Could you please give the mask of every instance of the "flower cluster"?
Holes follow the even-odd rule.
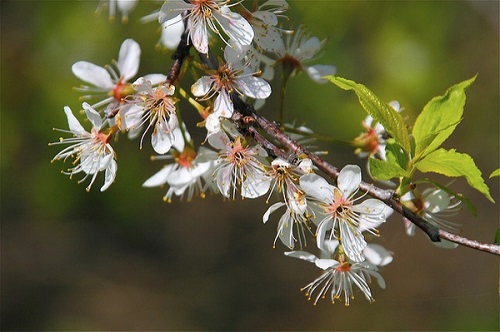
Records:
[[[190,89],[194,98],[190,98],[202,115],[208,134],[207,139],[214,149],[223,152],[209,151],[219,155],[214,173],[218,185],[207,185],[206,188],[217,188],[224,196],[234,198],[237,187],[242,184],[242,197],[260,196],[263,190],[256,187],[251,183],[260,183],[260,172],[266,173],[265,167],[256,158],[265,159],[263,152],[251,147],[246,139],[226,134],[221,119],[231,118],[234,112],[233,97],[243,98],[248,101],[261,102],[270,96],[272,91],[269,81],[273,79],[274,69],[281,65],[284,71],[289,71],[290,63],[294,64],[294,71],[304,70],[310,74],[312,67],[304,66],[303,61],[308,61],[320,50],[324,43],[317,38],[306,35],[302,26],[297,32],[280,28],[279,21],[289,7],[285,0],[270,0],[251,10],[244,7],[241,2],[230,3],[225,0],[166,0],[157,12],[147,17],[145,21],[155,18],[163,28],[162,39],[167,40],[170,47],[176,47],[182,34],[187,34],[187,42],[208,60],[210,45],[217,43],[213,37],[218,37],[226,46],[217,68],[206,68]],[[180,111],[175,107],[179,99],[178,87],[163,74],[146,74],[132,81],[139,71],[141,50],[139,44],[130,38],[121,44],[117,61],[103,67],[86,61],[78,61],[72,67],[73,73],[85,83],[75,89],[83,93],[82,99],[93,103],[82,106],[86,110],[92,107],[94,119],[100,114],[98,131],[107,133],[106,143],[109,150],[112,137],[119,132],[127,132],[130,139],[140,136],[140,149],[147,135],[151,135],[151,146],[157,154],[185,155],[185,147],[189,148],[190,161],[197,160],[197,154],[186,127],[180,121]],[[99,9],[105,5],[109,5],[110,17],[114,18],[117,8],[126,22],[130,11],[136,6],[136,1],[110,1],[99,4]],[[92,176],[92,183],[98,173],[106,168],[75,167],[71,173],[82,171]],[[333,74],[336,69],[332,66],[323,66],[323,74]],[[76,153],[65,154],[63,160],[74,155],[77,166],[82,161]],[[70,130],[76,137],[82,134],[72,129],[70,124]],[[116,167],[110,179],[115,179]],[[91,152],[81,151],[84,156]],[[111,184],[107,182],[103,190]],[[54,159],[60,159],[60,153]]]
[[[386,204],[359,192],[363,180],[360,166],[346,165],[334,176],[326,177],[317,170],[318,162],[301,148],[293,148],[295,143],[310,146],[315,134],[306,127],[272,122],[277,133],[293,143],[287,145],[275,137],[263,137],[258,130],[265,125],[255,125],[257,112],[272,94],[275,71],[281,71],[282,94],[289,79],[304,71],[314,83],[326,83],[325,76],[335,74],[335,66],[314,63],[326,41],[311,35],[303,25],[295,29],[283,27],[289,5],[285,0],[271,0],[246,8],[242,1],[216,0],[166,0],[157,11],[144,18],[144,22],[156,20],[162,30],[160,44],[167,49],[178,48],[172,59],[176,62],[167,75],[157,73],[147,74],[138,77],[141,49],[136,41],[128,38],[122,43],[117,60],[103,67],[84,61],[75,62],[71,72],[85,83],[76,89],[83,94],[83,110],[92,128],[86,131],[68,107],[64,108],[70,130],[57,130],[73,135],[50,145],[68,144],[53,160],[73,159],[71,168],[63,172],[71,177],[79,173],[91,182],[85,189],[90,190],[100,172],[104,173],[103,192],[113,183],[117,172],[116,152],[111,145],[115,136],[124,132],[131,139],[140,137],[139,149],[150,145],[156,154],[152,159],[166,161],[162,168],[143,183],[144,187],[166,187],[164,201],[171,202],[175,196],[188,201],[211,194],[219,194],[225,199],[265,197],[269,205],[261,220],[268,224],[276,211],[281,210],[273,246],[280,242],[289,250],[286,255],[311,262],[323,271],[322,275],[303,288],[315,304],[329,293],[332,303],[342,298],[348,306],[358,289],[369,302],[374,300],[369,284],[373,277],[383,289],[386,285],[377,268],[392,262],[392,254],[379,245],[367,242],[379,235],[379,228],[393,212]],[[416,213],[433,225],[455,231],[457,226],[444,220],[441,216],[455,212],[459,203],[445,191],[438,189],[417,194],[411,191],[400,199]],[[361,156],[369,156],[385,162],[389,136],[381,124],[368,117],[363,124],[366,130],[352,142]],[[180,104],[181,99],[191,104],[201,118],[196,129],[204,128],[205,142],[196,142],[183,120]],[[137,1],[108,1],[112,18],[118,8],[125,22]],[[197,52],[199,60],[182,61],[192,48]],[[312,247],[320,254],[315,255],[303,250],[308,246],[308,238],[314,238]],[[190,73],[192,82],[188,87],[181,85],[181,78]],[[389,105],[399,113],[399,104],[395,102]]]
[[[141,50],[138,43],[131,39],[125,40],[120,49],[118,59],[113,65],[103,67],[84,61],[77,62],[72,66],[73,73],[86,83],[76,90],[84,93],[82,98],[86,100],[94,99],[94,105],[82,104],[86,114],[93,127],[90,133],[84,130],[69,108],[65,106],[72,138],[61,139],[57,144],[71,144],[55,156],[54,160],[72,158],[74,167],[64,173],[71,175],[84,172],[84,179],[91,177],[87,190],[91,188],[99,172],[105,172],[105,183],[100,190],[106,190],[115,179],[117,168],[115,153],[110,144],[113,135],[119,132],[127,132],[130,139],[140,136],[140,149],[147,136],[151,135],[151,146],[158,155],[154,159],[171,161],[143,183],[145,187],[168,186],[164,200],[170,202],[174,195],[189,200],[196,196],[204,197],[208,193],[217,193],[228,199],[267,197],[267,201],[278,198],[263,215],[263,222],[268,222],[274,212],[282,207],[286,210],[279,219],[274,247],[278,239],[288,248],[293,249],[298,242],[301,249],[307,245],[307,235],[315,236],[318,250],[325,251],[326,242],[337,241],[345,259],[353,263],[353,272],[366,260],[363,252],[367,247],[363,232],[377,233],[376,228],[389,216],[382,203],[372,199],[355,205],[357,188],[361,179],[361,171],[355,166],[347,166],[341,173],[335,187],[315,172],[311,159],[300,157],[292,162],[270,154],[248,135],[239,131],[233,120],[235,97],[258,106],[272,94],[271,84],[276,68],[282,69],[284,81],[303,70],[315,82],[324,83],[322,76],[335,73],[335,67],[330,65],[309,65],[324,45],[325,41],[312,36],[302,26],[295,30],[282,28],[279,23],[289,6],[285,0],[271,0],[251,9],[246,9],[240,1],[232,4],[225,0],[166,0],[157,12],[143,19],[148,22],[154,17],[162,27],[162,45],[168,48],[177,47],[184,33],[188,44],[201,54],[203,71],[191,87],[192,98],[164,74],[148,74],[131,81],[138,74]],[[188,129],[182,122],[180,112],[176,105],[181,97],[188,99],[196,108],[202,117],[207,133],[205,146],[196,148]],[[216,68],[210,68],[210,49],[215,37],[222,41],[225,46]],[[119,8],[125,21],[136,2],[109,2],[111,17]]]

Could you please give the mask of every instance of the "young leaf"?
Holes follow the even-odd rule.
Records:
[[[490,194],[488,186],[484,182],[481,172],[477,167],[471,157],[464,153],[459,153],[454,150],[455,149],[447,150],[441,148],[426,155],[424,159],[419,160],[415,165],[418,170],[424,173],[432,172],[444,175],[450,177],[457,177],[464,176],[470,186],[474,188],[483,194],[492,202],[494,201]]]
[[[500,176],[500,168],[497,169],[490,174],[489,178],[497,177]]]
[[[465,90],[474,82],[475,77],[457,84],[448,89],[444,95],[432,99],[424,108],[417,118],[412,131],[413,136],[415,140],[415,158],[422,158],[427,154],[437,149],[453,132],[462,119],[463,109],[466,99]]]
[[[391,138],[389,138],[386,143],[386,149],[385,147],[386,154],[386,158],[388,161],[392,161],[396,163],[404,170],[407,168],[408,160],[408,158],[399,144],[395,142],[395,140]]]
[[[373,158],[369,158],[369,164],[370,174],[374,179],[379,180],[383,180],[383,181],[406,176],[407,174],[405,170],[401,168],[395,160],[391,161],[385,161]]]
[[[405,151],[408,155],[410,150],[410,142],[408,132],[401,115],[385,102],[384,102],[370,90],[366,87],[353,81],[331,75],[326,77],[328,79],[333,83],[345,90],[351,90],[355,92],[358,97],[360,103],[367,112],[370,115],[378,122],[383,125],[385,129]]]
[[[392,178],[409,177],[407,170],[406,172],[407,162],[407,158],[403,150],[397,142],[391,137],[387,142],[385,149],[385,154],[386,160],[384,161],[372,158],[369,159],[370,174],[374,179],[381,180],[388,180]]]

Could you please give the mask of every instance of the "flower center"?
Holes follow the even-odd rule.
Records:
[[[229,64],[223,64],[217,71],[217,73],[212,76],[215,85],[220,89],[225,89],[228,93],[232,93],[234,89],[234,85],[235,78],[237,75],[237,71],[236,71],[232,69],[227,65]]]
[[[348,199],[345,199],[337,188],[335,188],[334,191],[334,199],[332,203],[332,204],[327,207],[328,211],[332,216],[335,220],[335,218],[339,218],[346,219],[345,217],[349,214],[350,208],[352,205],[352,201]]]
[[[159,118],[165,118],[175,113],[175,104],[178,100],[176,97],[170,97],[171,93],[167,93],[168,88],[164,86],[160,86],[154,90],[153,94],[149,95],[146,99],[145,102],[147,106],[145,107],[150,111],[152,122]]]
[[[368,132],[362,134],[355,138],[353,142],[355,146],[362,150],[363,151],[370,153],[370,155],[374,155],[377,151],[379,145],[378,136],[374,129],[372,128],[367,128]]]
[[[350,264],[347,262],[343,262],[342,264],[335,268],[336,271],[343,272],[349,272],[351,269],[351,264]]]
[[[287,78],[296,70],[301,70],[302,66],[299,60],[292,56],[288,54],[285,54],[276,62],[281,63],[283,70],[284,77]]]
[[[120,78],[113,89],[109,93],[109,95],[113,96],[113,98],[119,102],[123,101],[124,98],[129,95],[134,93],[135,91],[130,84],[127,83],[123,81],[123,78]]]
[[[250,157],[246,148],[244,147],[243,146],[241,142],[240,137],[237,137],[235,141],[231,144],[232,148],[229,154],[228,158],[231,163],[239,167],[243,166],[249,161]]]
[[[190,168],[192,167],[192,163],[196,156],[196,152],[191,149],[187,148],[182,151],[182,152],[177,154],[175,157],[176,162],[182,167],[185,168]]]
[[[191,0],[191,4],[193,5],[192,14],[196,16],[200,16],[208,19],[212,17],[212,12],[214,11],[218,11],[219,7],[217,3],[213,0]]]

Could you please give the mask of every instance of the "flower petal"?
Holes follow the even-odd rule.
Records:
[[[315,255],[308,253],[310,252],[302,251],[292,251],[290,252],[285,252],[284,254],[287,256],[301,259],[313,263],[318,259]]]
[[[231,100],[229,94],[225,91],[227,90],[223,89],[216,98],[214,104],[214,113],[218,116],[220,117],[231,118],[232,115],[234,110],[232,101]]]
[[[219,190],[222,195],[227,198],[230,198],[230,190],[232,182],[231,181],[232,170],[231,166],[227,166],[222,168],[217,172],[216,178],[216,182]]]
[[[235,81],[240,91],[245,95],[252,98],[260,99],[264,99],[270,96],[271,92],[271,86],[266,81],[261,78],[252,76],[244,76],[239,78]]]
[[[190,36],[193,43],[193,45],[197,51],[203,54],[209,53],[208,52],[208,44],[209,44],[207,28],[204,20],[200,20],[196,24],[191,26],[190,31]]]
[[[71,108],[65,105],[64,110],[66,114],[70,131],[76,135],[81,136],[90,134],[83,129],[83,127],[77,119],[73,114]]]
[[[103,123],[102,119],[99,113],[88,104],[89,103],[84,102],[82,105],[87,117],[92,124],[94,128],[99,130],[102,127]]]
[[[254,36],[254,32],[251,26],[245,18],[239,14],[234,12],[231,12],[228,6],[222,6],[220,13],[214,11],[213,13],[216,19],[220,24],[226,34],[235,42],[242,45],[250,45],[252,42]]]
[[[295,239],[293,235],[293,220],[290,216],[289,211],[286,211],[280,218],[277,228],[278,236],[279,237],[281,242],[287,247],[291,249],[293,249],[295,244]]]
[[[359,166],[355,165],[346,165],[340,172],[337,181],[337,185],[342,193],[344,198],[348,197],[357,190],[361,181],[361,170]]]
[[[109,188],[110,185],[114,182],[116,175],[117,169],[117,165],[116,160],[112,159],[105,171],[105,180],[104,184],[100,189],[101,193],[102,192]]]
[[[317,259],[315,262],[316,266],[324,270],[340,265],[341,264],[337,261],[333,259]]]
[[[157,85],[166,81],[166,75],[160,74],[148,74],[143,77],[143,78],[151,83],[151,85]]]
[[[308,75],[314,82],[319,83],[324,83],[328,82],[328,80],[322,77],[336,74],[336,67],[331,65],[314,65],[312,66],[305,67],[305,69]]]
[[[313,36],[302,42],[299,47],[295,51],[295,55],[300,58],[304,60],[308,60],[314,57],[314,56],[323,46],[325,42],[324,40],[320,41],[318,37]]]
[[[281,34],[277,28],[273,26],[263,26],[262,29],[255,29],[255,34],[254,39],[257,45],[266,51],[274,53],[278,53],[281,50],[285,49],[284,43]]]
[[[173,50],[179,45],[181,38],[182,34],[185,29],[181,14],[177,15],[177,16],[162,23],[162,31],[160,39],[160,44],[164,46],[164,47],[168,49]]]
[[[444,190],[438,189],[430,192],[425,192],[423,193],[425,205],[425,208],[427,212],[435,214],[447,209],[450,204],[450,196]]]
[[[191,91],[195,97],[202,97],[206,95],[207,95],[210,90],[213,83],[213,80],[208,76],[204,76],[200,78],[191,86]]]
[[[256,198],[265,195],[268,191],[270,187],[272,178],[265,176],[265,174],[257,172],[252,172],[254,173],[249,174],[243,182],[241,189],[241,193],[242,197],[251,198]]]
[[[141,120],[145,112],[144,108],[142,106],[134,105],[130,105],[125,107],[120,110],[120,121],[117,122],[119,126],[120,130],[135,130],[141,128]]]
[[[207,139],[210,145],[216,149],[221,150],[231,149],[230,148],[230,140],[226,133],[223,131],[219,131],[209,136],[208,137]]]
[[[192,9],[193,5],[189,3],[187,3],[182,0],[166,0],[161,7],[158,18],[160,24],[161,24],[179,15],[182,11]]]
[[[263,217],[263,223],[266,223],[269,219],[270,215],[275,211],[286,204],[282,202],[278,202],[270,206],[264,214]]]
[[[114,84],[108,71],[104,68],[88,62],[84,61],[80,61],[73,64],[72,69],[73,74],[80,79],[97,87],[109,90],[113,89]]]
[[[312,174],[306,174],[300,177],[300,186],[306,193],[308,195],[316,199],[321,202],[329,203],[333,202],[333,186],[328,183],[325,179],[316,174],[310,173]]]
[[[172,146],[173,139],[172,135],[171,130],[165,121],[160,121],[157,125],[151,137],[152,146],[155,151],[160,154],[164,154],[168,152]]]
[[[382,246],[378,244],[371,243],[367,245],[367,247],[363,250],[363,254],[367,260],[369,262],[375,265],[382,266],[389,264],[393,260],[392,253],[387,250]]]
[[[326,242],[326,235],[327,231],[331,229],[333,225],[332,219],[323,219],[318,226],[318,227],[316,231],[316,240],[318,249],[325,251],[329,250],[328,249],[328,245],[324,242]]]
[[[341,242],[343,246],[344,250],[346,254],[352,261],[357,262],[361,262],[365,259],[362,254],[363,249],[367,246],[367,244],[360,230],[356,229],[346,221],[340,221],[340,232]]]
[[[117,66],[120,71],[120,73],[124,80],[127,81],[136,75],[138,71],[140,60],[141,49],[138,43],[132,39],[126,39],[122,44],[119,52],[119,56]]]
[[[385,206],[386,206],[383,202],[377,199],[374,199],[370,198],[372,199],[367,199],[361,203],[356,205],[352,206],[352,210],[359,213],[366,215],[382,216],[380,217],[382,218],[386,216],[383,214],[385,210]]]

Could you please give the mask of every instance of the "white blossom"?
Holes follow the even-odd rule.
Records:
[[[284,0],[269,0],[257,7],[255,11],[250,11],[245,9],[243,15],[251,25],[254,31],[254,41],[258,48],[270,52],[275,52],[284,48],[284,45],[281,33],[283,30],[277,27],[278,23],[278,16],[285,16],[283,14],[289,7],[288,3]]]
[[[197,153],[190,148],[186,148],[182,151],[173,154],[174,163],[165,165],[162,169],[143,183],[143,187],[152,187],[161,186],[166,184],[170,187],[164,197],[164,201],[171,202],[172,195],[176,195],[182,199],[185,195],[188,202],[195,196],[205,197],[205,192],[210,186],[209,182],[212,171],[213,172],[217,155],[215,152],[204,147],[200,148]]]
[[[51,143],[51,145],[62,144],[71,144],[55,156],[52,161],[59,160],[65,160],[70,157],[75,159],[73,163],[74,167],[63,173],[71,177],[76,174],[81,173],[85,174],[79,183],[90,177],[90,184],[85,188],[89,192],[99,172],[105,172],[105,181],[100,190],[105,191],[114,181],[117,169],[117,164],[115,160],[115,153],[109,142],[113,132],[107,132],[102,130],[104,124],[99,113],[92,108],[89,104],[83,103],[83,108],[88,119],[93,126],[90,132],[87,132],[73,114],[69,107],[64,107],[68,122],[69,127],[69,131],[59,130],[70,133],[74,136],[70,138],[61,138],[59,142]]]
[[[359,204],[354,203],[360,198],[355,198],[361,179],[361,169],[355,165],[347,165],[339,173],[336,186],[328,184],[326,180],[315,174],[305,174],[300,179],[300,187],[305,191],[307,195],[314,199],[322,213],[318,214],[317,244],[318,248],[324,249],[324,239],[338,239],[343,245],[346,255],[353,261],[358,262],[363,261],[362,251],[367,245],[362,232],[367,231],[377,235],[376,227],[385,221],[390,210],[385,208],[385,204],[376,199],[368,199]]]
[[[191,90],[194,95],[202,100],[206,100],[215,96],[214,107],[214,112],[217,116],[229,118],[232,116],[234,109],[231,97],[231,93],[237,93],[241,96],[246,96],[258,99],[266,99],[271,93],[271,86],[266,81],[259,77],[253,76],[256,74],[245,72],[246,66],[240,63],[237,58],[233,56],[229,48],[226,48],[225,53],[226,63],[221,65],[217,71],[209,76],[203,76],[193,84]]]
[[[453,233],[459,233],[461,225],[457,223],[453,222],[448,219],[458,214],[461,208],[460,207],[461,201],[455,197],[450,195],[444,190],[437,188],[426,188],[421,195],[416,196],[413,192],[409,192],[401,197],[402,202],[406,204],[411,204],[414,208],[417,214],[423,218],[429,223],[437,228],[446,230]],[[455,243],[442,239],[440,242],[433,242],[434,245],[447,249],[453,249],[459,246]],[[404,218],[407,235],[414,236],[415,228],[415,224]]]
[[[353,263],[345,259],[342,254],[334,255],[332,252],[328,258],[319,258],[314,255],[304,251],[293,251],[291,252],[285,252],[285,255],[301,259],[315,264],[316,266],[324,271],[322,275],[301,289],[306,291],[306,295],[310,301],[314,295],[314,303],[316,305],[320,298],[325,298],[329,292],[332,304],[343,297],[346,306],[350,305],[350,302],[354,297],[356,287],[360,290],[368,301],[374,302],[369,284],[372,277],[376,278],[380,287],[385,289],[385,282],[382,276],[377,272],[378,270],[376,266],[366,261]],[[318,292],[315,297],[314,292]]]
[[[331,65],[317,65],[307,66],[306,63],[313,60],[316,55],[323,47],[326,40],[320,40],[316,37],[310,37],[309,33],[302,27],[300,27],[292,34],[288,34],[286,42],[284,43],[282,47],[276,49],[277,63],[281,64],[285,73],[286,78],[299,71],[305,71],[312,80],[317,83],[324,83],[328,81],[322,76],[333,75],[336,71],[336,67]]]
[[[271,214],[281,207],[285,207],[285,211],[278,221],[277,232],[273,246],[275,248],[278,237],[284,245],[291,249],[295,247],[295,242],[299,242],[299,246],[302,248],[306,246],[306,231],[311,232],[309,224],[310,224],[308,215],[304,212],[298,212],[290,206],[292,205],[282,202],[278,202],[271,205],[263,216],[263,222],[266,223],[269,219]],[[294,229],[298,232],[294,234]]]
[[[383,125],[378,122],[375,122],[372,116],[368,114],[362,122],[362,126],[365,128],[366,132],[354,139],[353,144],[356,148],[355,152],[360,157],[373,157],[375,156],[382,160],[386,160],[386,146],[388,135]],[[395,101],[392,101],[388,103],[396,112],[400,112],[401,108],[399,102]]]
[[[112,103],[118,104],[129,94],[133,92],[128,81],[137,74],[139,66],[141,50],[139,44],[131,39],[126,39],[122,44],[120,48],[118,60],[115,64],[117,71],[110,66],[102,67],[86,61],[80,61],[73,64],[72,69],[75,76],[91,85],[83,85],[76,89],[82,92],[90,94],[83,96],[84,99],[91,99],[93,94],[105,98],[91,106],[98,108]]]
[[[264,195],[268,192],[270,186],[271,180],[267,175],[265,171],[265,166],[263,157],[264,151],[256,146],[252,147],[247,146],[242,140],[240,135],[232,142],[224,132],[220,132],[209,137],[208,142],[215,148],[220,150],[216,168],[214,172],[215,180],[220,193],[225,197],[235,199],[237,187],[241,187],[241,197],[254,198]]]
[[[119,122],[120,129],[125,130],[139,130],[146,124],[146,128],[141,139],[140,145],[141,149],[145,134],[152,128],[151,141],[152,146],[155,151],[160,154],[166,154],[174,144],[178,150],[182,150],[184,146],[184,142],[179,126],[176,113],[175,104],[179,100],[173,96],[176,88],[172,85],[160,85],[154,88],[151,82],[144,78],[139,78],[133,85],[137,92],[127,98],[127,106],[120,111]]]
[[[161,24],[172,19],[184,11],[188,11],[187,18],[187,28],[189,32],[189,37],[197,51],[204,54],[208,53],[209,41],[209,29],[227,43],[226,37],[222,36],[221,31],[235,42],[244,45],[248,45],[252,42],[254,35],[253,29],[247,21],[239,14],[231,11],[227,0],[191,0],[188,2],[181,0],[167,0],[160,9],[159,20]],[[167,25],[166,29],[170,29]]]

